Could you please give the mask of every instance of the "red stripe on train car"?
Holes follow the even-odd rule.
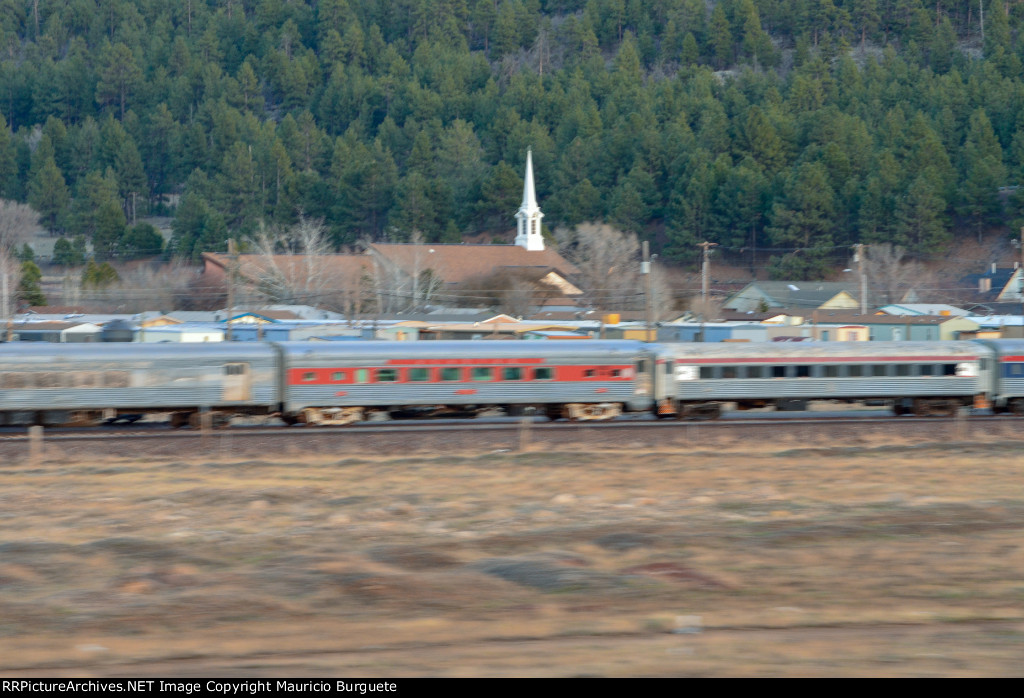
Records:
[[[1024,362],[1024,356],[1014,355],[1016,356],[1006,356],[1000,357],[1000,362]]]
[[[461,389],[454,391],[454,394],[459,395],[469,395],[476,394],[478,391],[475,389]]]
[[[533,365],[546,363],[544,359],[538,358],[481,358],[463,359],[391,359],[387,361],[387,365],[409,366],[424,366],[481,365]]]

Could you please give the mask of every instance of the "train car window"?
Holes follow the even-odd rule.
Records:
[[[246,375],[246,364],[240,363],[233,363],[231,364],[225,364],[225,375]]]
[[[956,364],[941,364],[941,375],[946,376],[956,376]]]
[[[359,369],[355,371],[355,382],[361,384],[365,384],[369,382],[369,369]]]
[[[411,382],[424,382],[429,381],[429,369],[425,368],[413,368],[407,370],[407,380]]]
[[[939,365],[925,364],[920,364],[918,367],[918,371],[920,376],[926,376],[930,377],[932,376],[941,375]]]
[[[37,374],[36,383],[37,387],[42,388],[58,388],[63,386],[62,374],[54,372],[42,372]]]
[[[398,369],[376,369],[376,382],[396,382],[398,379]]]
[[[796,377],[801,378],[805,378],[810,377],[811,373],[810,371],[811,367],[804,365],[799,365],[795,367],[796,369]]]
[[[610,372],[610,376],[613,377],[618,378],[616,377],[621,377],[622,373],[623,372],[619,369],[611,369]]]
[[[596,373],[596,369],[588,369],[584,370],[583,374],[585,378],[590,378],[595,377]]]
[[[305,372],[302,377],[303,382],[311,382],[316,380],[316,372]]]
[[[824,377],[832,378],[839,377],[839,365],[827,365],[823,367],[824,371]]]
[[[473,367],[472,372],[472,381],[489,381],[493,379],[493,372],[491,368],[487,367]]]
[[[987,371],[988,369],[988,359],[984,358],[981,358],[979,362],[979,369],[982,371]]]
[[[712,379],[716,378],[716,368],[709,366],[704,366],[700,368],[700,379]]]
[[[6,389],[21,389],[33,387],[33,383],[31,374],[23,373],[8,373],[0,376],[0,386]]]
[[[888,365],[873,365],[871,368],[871,376],[877,376],[882,377],[887,376],[888,372]]]
[[[86,388],[99,387],[101,384],[100,375],[93,371],[78,371],[73,374],[74,387],[81,388]]]
[[[765,375],[766,367],[760,366],[748,366],[747,369],[747,378],[762,378],[766,377]]]
[[[861,377],[863,374],[863,366],[854,364],[856,365],[847,365],[847,377]]]
[[[771,369],[773,378],[785,378],[787,373],[787,366],[772,366]]]
[[[441,373],[440,380],[446,382],[461,381],[461,369],[449,367],[447,368],[442,368]]]
[[[911,369],[913,365],[907,364],[897,364],[895,367],[895,375],[904,377],[912,375]]]
[[[736,379],[738,375],[737,367],[731,366],[722,367],[722,379]]]
[[[1024,377],[1024,364],[1018,363],[1011,363],[1006,366],[1007,370],[1006,375],[1010,377]],[[953,367],[955,372],[955,365],[954,367]]]
[[[507,367],[502,369],[502,379],[505,380],[517,381],[522,379],[522,369],[518,367]]]
[[[130,375],[128,371],[105,371],[104,380],[105,387],[112,388],[127,388],[130,384]]]
[[[331,380],[340,382],[345,380],[345,372],[342,371],[332,372]]]
[[[542,368],[535,368],[533,371],[533,376],[535,380],[551,380],[553,377],[553,368],[544,367]]]

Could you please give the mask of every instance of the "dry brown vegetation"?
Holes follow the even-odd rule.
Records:
[[[1015,675],[1024,673],[1024,497],[1019,485],[1024,458],[1017,447],[877,443],[844,449],[772,450],[738,443],[706,451],[490,453],[393,458],[304,456],[299,452],[256,460],[175,460],[76,462],[66,456],[34,465],[9,461],[0,470],[0,675],[50,675],[534,676],[739,675],[919,676]]]

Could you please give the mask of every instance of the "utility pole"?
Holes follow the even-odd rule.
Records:
[[[702,248],[701,286],[701,298],[702,302],[707,300],[709,292],[709,254],[711,248],[718,245],[715,243],[705,241],[697,245]]]
[[[1019,246],[1021,255],[1021,262],[1019,272],[1020,277],[1019,280],[1019,288],[1022,306],[1022,318],[1024,318],[1024,225],[1021,228],[1021,238]]]
[[[228,246],[229,266],[227,276],[228,312],[226,326],[226,341],[232,341],[232,326],[231,322],[234,311],[235,300],[234,295],[235,278],[237,263],[237,253],[234,239],[228,239]]]
[[[0,297],[2,297],[2,310],[5,323],[5,341],[10,343],[12,335],[12,324],[9,306],[9,289],[8,284],[7,257],[0,258],[0,276],[2,276],[2,290],[0,290]]]
[[[864,269],[864,251],[865,245],[861,244],[855,244],[855,260],[858,264],[858,271],[860,282],[860,315],[867,315],[867,284],[866,275]]]
[[[652,310],[651,271],[651,265],[649,251],[649,241],[642,241],[642,252],[641,273],[644,277],[645,281],[644,295],[645,307],[645,315],[646,341],[653,341],[652,336]]]

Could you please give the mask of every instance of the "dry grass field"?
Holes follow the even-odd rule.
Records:
[[[702,450],[492,453],[395,457],[303,455],[299,452],[248,460],[115,459],[85,463],[69,457],[0,464],[0,675],[11,676],[676,676],[960,676],[1024,674],[1024,455],[1020,445],[916,444],[892,440],[833,449],[803,450],[737,443]]]

